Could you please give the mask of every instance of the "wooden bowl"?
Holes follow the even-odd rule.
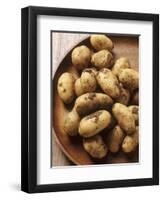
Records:
[[[71,137],[66,134],[63,130],[63,126],[65,118],[68,112],[72,109],[73,105],[68,105],[68,106],[63,103],[58,95],[57,89],[57,85],[58,79],[62,73],[67,72],[71,72],[77,77],[79,77],[79,73],[72,64],[71,59],[71,55],[72,49],[64,58],[60,64],[54,76],[53,83],[53,126],[54,132],[57,142],[64,153],[74,164],[79,165],[102,164],[121,163],[125,163],[138,162],[138,150],[132,155],[127,155],[120,151],[119,153],[115,154],[109,153],[106,157],[101,160],[91,158],[87,152],[83,149],[82,142],[82,138],[79,136]],[[128,58],[131,64],[131,67],[138,70],[138,64],[139,60],[138,55],[138,37],[134,36],[128,36],[108,35],[112,40],[114,44],[113,55],[114,53],[115,60],[120,57],[124,56]],[[88,38],[75,45],[77,46],[84,45],[88,46],[91,50],[95,51],[91,46]],[[105,136],[108,130],[104,130],[102,134],[105,141]]]

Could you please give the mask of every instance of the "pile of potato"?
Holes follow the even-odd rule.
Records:
[[[138,129],[139,129],[138,98],[139,76],[137,71],[131,68],[129,60],[125,57],[121,57],[115,61],[112,51],[114,45],[110,38],[104,35],[92,35],[90,38],[90,43],[94,51],[94,52],[84,45],[79,46],[73,49],[71,56],[74,67],[78,69],[80,76],[77,80],[72,73],[66,72],[59,77],[57,87],[60,98],[66,104],[74,104],[72,111],[66,117],[63,129],[68,136],[73,136],[80,135],[83,139],[83,147],[85,150],[91,157],[100,159],[106,156],[108,152],[115,153],[122,151],[127,154],[134,152],[137,148],[139,142]],[[105,138],[100,134],[104,130],[108,130],[107,136]]]

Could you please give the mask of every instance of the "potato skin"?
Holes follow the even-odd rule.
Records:
[[[135,119],[133,115],[130,110],[129,110],[127,106],[124,105],[119,103],[115,103],[112,108],[112,112],[114,116],[118,122],[119,126],[128,134],[132,134],[135,130],[136,126],[135,125]]]
[[[125,89],[121,83],[119,84],[120,94],[118,98],[116,98],[116,102],[126,105],[128,105],[130,98],[130,94],[129,90]]]
[[[98,69],[106,68],[110,68],[111,64],[112,64],[113,56],[108,50],[100,50],[102,51],[98,51],[98,52],[93,54],[91,60],[92,65],[93,65]]]
[[[97,83],[94,71],[88,68],[86,69],[82,72],[82,73],[80,78],[81,86],[84,92],[85,93],[90,92],[94,92],[96,89]]]
[[[85,72],[86,72],[94,74],[95,78],[97,74],[98,73],[96,68],[94,67],[89,67],[91,68],[86,68],[82,71]]]
[[[138,125],[139,123],[139,106],[135,105],[130,105],[132,106],[128,106],[129,109],[133,115],[135,119],[135,124]]]
[[[112,40],[108,37],[105,35],[92,35],[90,38],[90,42],[91,44],[94,48],[95,49],[99,51],[100,50],[106,49],[108,50],[112,50],[114,46]]]
[[[139,76],[137,71],[133,69],[123,69],[119,75],[119,80],[123,85],[126,88],[132,91],[138,88],[139,86]]]
[[[110,109],[110,108],[113,103],[113,102],[112,98],[105,94],[101,93],[87,93],[82,95],[76,99],[75,106],[76,110],[80,116],[84,116],[101,109],[106,109],[106,110]]]
[[[121,58],[117,59],[113,67],[112,66],[112,70],[113,74],[117,76],[118,78],[122,70],[126,68],[130,68],[130,64],[128,59],[125,57],[119,57]]]
[[[85,71],[89,70],[90,71],[91,69],[92,72],[92,74],[93,72],[96,78],[98,72],[96,68],[94,67],[90,67],[92,68],[88,68],[83,71]]]
[[[78,134],[78,130],[80,119],[79,115],[78,114],[74,108],[71,112],[69,112],[66,118],[64,124],[64,128],[63,126],[65,133],[66,133],[70,136],[74,136]]]
[[[106,145],[103,141],[102,137],[100,135],[96,135],[90,138],[84,138],[83,141],[83,146],[85,150],[88,154],[94,158],[100,159],[106,156],[106,155],[108,151],[108,149]]]
[[[85,93],[84,92],[84,91],[81,84],[80,78],[78,78],[75,82],[75,86],[74,84],[75,88],[75,92],[76,96],[80,96]]]
[[[119,150],[125,136],[125,135],[122,129],[121,129],[119,125],[116,125],[108,135],[107,140],[108,145],[110,152],[115,153],[117,153]]]
[[[88,67],[89,63],[90,63],[91,55],[90,49],[84,45],[80,45],[82,46],[79,46],[73,49],[72,54],[71,56],[73,65],[79,70],[81,70],[87,67]]]
[[[74,87],[75,79],[73,75],[70,73],[66,72],[64,73],[59,77],[57,87],[58,93],[63,102],[67,104],[72,102],[73,101],[75,96]]]
[[[135,151],[137,146],[138,146],[139,142],[139,131],[137,126],[135,132],[131,135],[127,135],[124,139],[122,144],[122,148],[123,152],[128,153],[134,152]]]
[[[111,122],[111,116],[109,112],[105,110],[100,110],[96,112],[84,117],[80,122],[79,127],[79,134],[84,137],[86,138],[91,137],[97,134],[107,127],[108,127]]]
[[[97,79],[98,83],[103,91],[108,95],[112,97],[114,100],[114,98],[118,98],[120,94],[119,83],[117,78],[112,72],[112,71],[106,68],[104,68],[100,70],[97,76]]]

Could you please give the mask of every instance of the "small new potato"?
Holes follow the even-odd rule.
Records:
[[[59,77],[57,87],[58,93],[63,102],[67,104],[71,103],[74,99],[75,95],[74,86],[75,80],[74,76],[70,73],[66,72],[64,73]]]
[[[102,51],[98,51],[98,52],[93,54],[91,59],[91,63],[98,69],[106,68],[110,68],[111,64],[112,64],[113,56],[108,50],[100,50]]]
[[[96,76],[98,72],[96,68],[94,67],[89,67],[91,68],[86,68],[82,71],[85,72],[93,73],[95,77],[96,77]]]
[[[128,153],[134,152],[135,151],[137,146],[138,146],[139,142],[139,130],[137,126],[135,132],[131,135],[129,137],[129,135],[125,137],[122,144],[122,148],[123,152]]]
[[[118,122],[119,126],[128,134],[132,134],[135,130],[136,128],[135,123],[135,119],[133,115],[127,106],[124,105],[119,103],[115,103],[112,108],[112,112],[114,116]]]
[[[112,66],[112,70],[113,74],[117,76],[118,78],[122,70],[126,68],[130,68],[130,64],[128,58],[124,57],[119,57],[121,58],[117,59],[113,67]]]
[[[139,91],[137,89],[132,96],[131,100],[131,104],[134,105],[139,105]]]
[[[80,81],[82,89],[84,92],[85,93],[90,92],[94,92],[96,89],[97,83],[94,71],[88,68],[84,70],[83,71],[81,75],[80,80]]]
[[[114,153],[118,152],[125,136],[124,132],[123,131],[120,127],[119,125],[116,125],[112,131],[108,134],[107,141],[110,152]]]
[[[96,112],[89,115],[85,117],[80,121],[79,128],[79,133],[81,136],[86,138],[91,137],[97,134],[107,127],[108,127],[111,122],[111,116],[109,112],[105,110],[100,110]]]
[[[90,42],[91,44],[94,48],[95,49],[99,51],[99,50],[103,50],[105,49],[109,50],[109,51],[113,49],[114,46],[112,40],[108,37],[105,35],[92,35],[90,38]]]
[[[132,105],[128,107],[131,112],[133,115],[134,116],[136,125],[140,124],[139,123],[139,106],[135,105]]]
[[[120,92],[119,83],[117,78],[112,72],[112,71],[106,68],[104,68],[100,70],[96,78],[97,78],[97,81],[103,91],[108,95],[114,99],[114,98],[118,98],[120,94]]]
[[[116,102],[126,105],[128,105],[130,98],[130,94],[129,90],[125,89],[121,83],[119,84],[120,94],[118,98],[116,98]]]
[[[112,98],[105,94],[101,93],[87,93],[78,97],[75,102],[75,108],[78,113],[80,116],[84,116],[96,111],[100,109],[104,109],[109,110],[111,107],[113,103],[113,102]]]
[[[69,112],[66,118],[64,123],[64,127],[63,127],[65,132],[69,135],[72,136],[74,136],[78,134],[78,130],[80,119],[80,117],[74,108],[71,112]]]
[[[123,85],[126,88],[132,91],[138,88],[139,86],[139,76],[137,71],[133,69],[123,69],[119,75],[119,80]]]
[[[106,156],[106,155],[108,151],[108,149],[101,136],[99,135],[95,135],[97,136],[94,136],[90,138],[84,138],[83,141],[83,146],[85,150],[88,154],[94,158],[100,159]]]
[[[84,92],[84,91],[82,87],[81,82],[80,80],[82,79],[78,78],[75,82],[75,92],[76,96],[80,96],[85,93]]]
[[[72,62],[75,67],[79,70],[81,70],[87,67],[88,67],[88,66],[90,62],[91,56],[91,52],[89,48],[84,45],[74,48],[73,52],[72,50],[72,56],[71,54],[72,60]]]

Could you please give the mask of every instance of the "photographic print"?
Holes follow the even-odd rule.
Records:
[[[159,184],[159,14],[136,13],[89,10],[42,7],[35,7],[31,6],[22,9],[22,48],[21,52],[22,82],[22,104],[21,170],[21,184],[22,190],[29,193],[74,190],[155,185]]]
[[[131,35],[111,34],[107,33],[103,34],[96,34],[61,32],[51,31],[51,38],[52,47],[51,52],[52,58],[53,100],[53,121],[52,144],[52,167],[59,166],[84,165],[114,164],[129,163],[139,163],[139,138],[141,135],[139,128],[139,39],[139,35]]]

